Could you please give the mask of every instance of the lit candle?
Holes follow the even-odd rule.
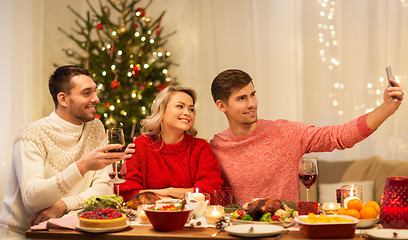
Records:
[[[337,213],[341,206],[340,207],[340,203],[323,203],[322,209],[326,215],[332,215],[337,214]]]
[[[218,206],[218,205],[216,206],[209,206],[206,211],[205,215],[207,223],[208,224],[215,224],[219,218],[224,216],[225,214],[224,208],[222,206]]]
[[[197,187],[196,190],[196,192],[191,194],[191,197],[197,201],[205,201],[205,197],[204,194],[197,192],[199,191]]]
[[[138,206],[137,210],[137,214],[138,220],[140,224],[146,224],[150,223],[148,218],[146,214],[142,209],[142,205]]]
[[[356,196],[357,194],[357,190],[358,192],[357,186],[356,188],[354,184],[352,185],[351,186],[351,187],[349,191],[349,196],[344,199],[344,207],[347,208],[347,205],[350,200],[355,199],[360,199]]]

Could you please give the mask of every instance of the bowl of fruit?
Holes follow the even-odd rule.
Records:
[[[356,198],[351,200],[347,202],[347,208],[342,208],[338,211],[338,215],[344,215],[351,216],[355,218],[359,219],[359,223],[357,224],[357,228],[368,228],[373,226],[378,223],[379,219],[379,210],[380,208],[378,203],[374,201],[368,201],[364,203],[359,199]]]
[[[157,204],[153,205],[144,205],[143,209],[153,227],[157,231],[161,231],[165,232],[182,230],[184,226],[190,217],[192,211],[192,207],[188,205],[178,204]]]

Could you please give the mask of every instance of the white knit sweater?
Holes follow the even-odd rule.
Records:
[[[89,152],[96,148],[106,144],[104,127],[98,119],[79,125],[72,124],[60,118],[54,111],[49,116],[32,123],[21,129],[16,138],[13,147],[13,156],[9,176],[7,193],[4,199],[4,205],[0,217],[0,227],[23,233],[30,227],[31,216],[36,212],[49,207],[60,199],[64,201],[67,206],[67,212],[81,208],[84,200],[91,196],[108,194],[112,194],[112,185],[108,183],[108,176],[107,169],[96,171],[91,171],[82,176],[76,166],[75,162]]]

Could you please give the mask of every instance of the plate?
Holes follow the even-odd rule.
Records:
[[[370,237],[374,239],[408,239],[408,230],[394,229],[375,229],[367,231],[367,235]],[[399,234],[395,237],[394,238],[394,233],[395,233]]]
[[[274,225],[281,226],[285,228],[289,227],[295,224],[295,222],[294,220],[290,222],[284,222],[280,223],[272,222],[254,221],[242,220],[235,219],[231,219],[231,222],[236,225],[243,224],[248,224],[265,225]]]
[[[273,225],[251,224],[242,224],[240,225],[234,225],[226,227],[225,229],[230,235],[242,237],[265,237],[277,235],[281,233],[285,229],[281,226]],[[250,231],[251,228],[253,228],[253,231]]]
[[[95,233],[113,232],[115,232],[123,230],[130,226],[131,223],[128,221],[127,220],[127,224],[124,226],[108,228],[92,228],[80,227],[79,225],[79,221],[78,224],[76,225],[76,229],[86,232]]]
[[[379,219],[377,218],[373,219],[359,219],[359,222],[358,222],[356,227],[359,228],[369,228],[373,226],[378,223]]]

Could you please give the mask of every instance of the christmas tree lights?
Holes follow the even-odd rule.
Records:
[[[140,120],[144,119],[150,112],[150,108],[158,92],[170,84],[176,84],[176,80],[169,75],[169,67],[175,64],[170,59],[171,53],[165,50],[165,45],[168,39],[174,32],[163,36],[163,27],[161,23],[165,10],[154,22],[152,17],[147,17],[147,10],[152,1],[148,2],[144,8],[135,6],[142,0],[106,0],[104,5],[99,1],[99,12],[94,8],[88,0],[87,1],[89,8],[85,17],[82,16],[70,6],[67,7],[79,18],[75,21],[76,29],[72,29],[73,35],[60,28],[58,29],[76,43],[80,50],[69,48],[64,50],[67,55],[75,60],[73,64],[85,67],[91,72],[91,76],[97,84],[97,92],[100,102],[97,106],[97,116],[104,124],[106,128],[115,127],[124,127],[126,142],[131,142],[132,138],[138,135],[140,127]]]

